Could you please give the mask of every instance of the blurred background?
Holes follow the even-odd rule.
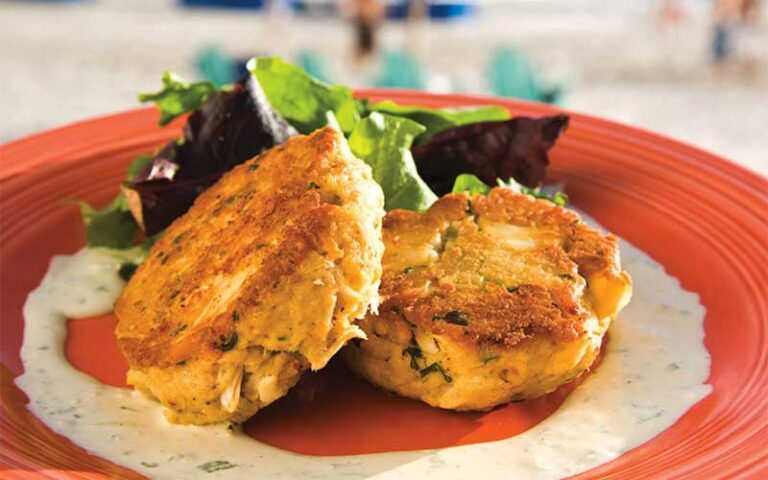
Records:
[[[278,54],[325,80],[360,87],[416,88],[439,93],[455,92],[503,96],[550,103],[660,132],[725,156],[746,167],[768,175],[768,20],[762,0],[440,0],[97,0],[39,1],[0,1],[0,143],[80,119],[137,107],[136,92],[159,90],[162,71],[172,70],[188,79],[204,79],[226,84],[241,74],[244,61],[252,55]]]

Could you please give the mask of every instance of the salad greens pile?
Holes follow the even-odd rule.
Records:
[[[218,180],[226,171],[299,133],[305,134],[330,124],[344,133],[354,154],[369,165],[385,196],[385,208],[424,211],[443,193],[463,191],[487,194],[492,185],[501,185],[564,205],[566,198],[563,194],[547,195],[538,190],[548,166],[547,153],[568,123],[568,117],[563,115],[535,118],[519,117],[510,120],[508,110],[495,106],[441,109],[383,101],[376,103],[355,97],[349,88],[325,83],[277,57],[256,57],[248,63],[249,76],[232,85],[219,88],[208,82],[189,83],[170,72],[163,74],[161,91],[139,94],[139,101],[155,103],[160,115],[159,125],[166,125],[187,114],[182,135],[154,152],[135,159],[116,198],[101,210],[80,201],[80,207],[89,247],[130,248],[141,240],[146,249],[174,219],[185,213],[199,194]]]

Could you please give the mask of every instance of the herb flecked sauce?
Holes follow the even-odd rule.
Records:
[[[304,456],[275,448],[221,426],[177,426],[166,423],[159,404],[135,391],[104,385],[72,367],[63,353],[68,318],[79,318],[108,313],[124,284],[117,273],[121,264],[132,259],[108,250],[84,249],[72,256],[55,256],[41,285],[29,295],[24,307],[25,329],[21,355],[26,372],[15,381],[30,399],[29,409],[55,432],[65,436],[93,454],[154,478],[268,478],[273,479],[342,477],[388,479],[425,478],[432,474],[443,480],[460,479],[481,471],[484,479],[528,478],[537,479],[561,478],[594,468],[649,440],[665,430],[712,390],[706,383],[711,359],[703,343],[705,310],[695,294],[683,290],[678,281],[644,253],[624,242],[621,249],[623,266],[633,278],[634,298],[611,328],[611,338],[601,365],[571,394],[559,410],[537,426],[517,436],[498,441],[442,449],[334,457]]]

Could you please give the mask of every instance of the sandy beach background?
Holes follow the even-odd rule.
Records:
[[[545,80],[565,86],[562,107],[624,122],[671,136],[721,155],[768,176],[768,26],[765,11],[756,25],[736,31],[738,58],[734,63],[715,69],[709,59],[710,1],[694,0],[683,2],[685,17],[678,25],[662,27],[655,13],[658,1],[539,0],[505,1],[485,2],[478,15],[471,19],[406,27],[403,23],[387,24],[381,32],[384,48],[413,48],[425,66],[430,90],[489,94],[484,72],[493,47],[510,45],[526,52],[539,65]],[[251,12],[179,9],[173,1],[132,0],[94,0],[86,2],[0,2],[0,111],[0,143],[76,120],[136,107],[136,91],[156,90],[163,70],[173,70],[189,78],[195,78],[194,55],[206,46],[215,45],[230,55],[278,54],[290,59],[300,50],[309,49],[322,53],[335,80],[357,86],[367,81],[350,66],[351,30],[343,20],[295,18],[283,10],[270,16]]]

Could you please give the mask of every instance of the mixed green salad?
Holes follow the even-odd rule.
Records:
[[[148,249],[170,223],[187,211],[199,194],[213,184],[229,169],[299,134],[305,134],[330,124],[345,134],[352,152],[372,168],[373,176],[384,192],[386,209],[426,210],[440,195],[450,192],[467,191],[484,194],[493,186],[502,185],[563,205],[567,198],[562,194],[547,195],[539,190],[548,166],[548,151],[568,124],[568,116],[560,115],[537,118],[521,117],[511,118],[507,110],[496,105],[453,109],[441,109],[356,98],[348,87],[326,84],[278,57],[256,57],[248,63],[249,76],[229,86],[217,87],[208,82],[190,83],[167,71],[162,78],[162,88],[159,92],[138,94],[140,102],[154,102],[160,114],[159,125],[164,126],[187,114],[181,136],[151,153],[137,157],[130,165],[119,193],[105,208],[97,209],[83,202],[79,203],[89,247]],[[126,265],[120,273],[127,279],[135,269],[135,265]]]

